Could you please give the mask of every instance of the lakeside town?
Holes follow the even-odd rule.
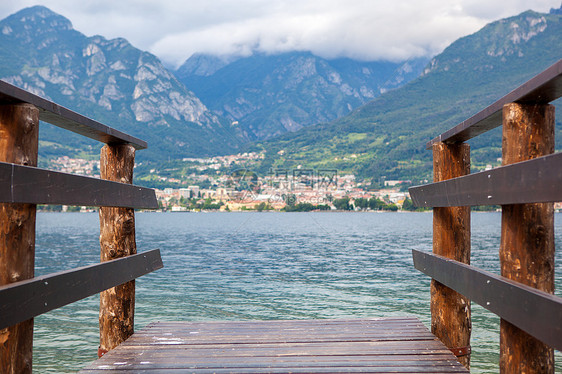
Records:
[[[366,191],[356,184],[354,175],[347,174],[339,176],[336,170],[317,170],[306,169],[286,170],[280,169],[272,170],[270,174],[262,177],[246,169],[241,169],[231,174],[221,177],[219,187],[202,189],[195,185],[177,189],[169,188],[155,191],[157,198],[162,209],[173,211],[216,209],[224,211],[266,210],[285,211],[334,210],[388,210],[395,211],[401,209],[410,195],[397,187],[400,181],[386,181],[386,188],[374,191]]]
[[[159,174],[157,170],[151,169],[149,174],[161,184],[185,185],[185,187],[166,187],[155,190],[160,210],[175,212],[210,210],[231,211],[301,211],[324,210],[366,210],[381,211],[414,210],[407,191],[410,181],[384,180],[379,189],[372,189],[363,182],[357,182],[353,174],[339,174],[338,170],[332,169],[315,170],[298,167],[294,169],[273,169],[261,177],[250,168],[261,156],[256,153],[242,153],[244,154],[206,158],[192,158],[182,160],[193,168],[193,173],[187,175],[184,181],[179,176],[164,176]],[[99,161],[74,158],[63,156],[50,161],[53,170],[99,178]],[[233,164],[238,167],[233,171],[226,170],[226,166],[232,168]],[[82,211],[91,209],[83,207]]]
[[[166,169],[167,176],[155,169],[149,169],[150,178],[162,186],[171,185],[176,187],[154,188],[160,211],[178,212],[219,211],[326,211],[334,210],[357,211],[420,211],[413,204],[407,191],[411,181],[391,180],[380,180],[376,189],[372,184],[357,180],[353,174],[340,174],[336,169],[321,169],[317,170],[298,167],[294,169],[272,169],[262,176],[250,169],[262,156],[257,153],[241,153],[243,154],[205,158],[191,158],[182,160],[186,164],[176,169],[191,170],[184,178],[173,174],[170,168]],[[99,178],[99,161],[63,156],[50,161],[52,170]],[[43,208],[66,211],[94,211],[93,207],[74,207],[60,206]],[[501,207],[473,207],[472,210],[499,210]],[[562,210],[562,203],[556,203],[554,207],[556,211]]]

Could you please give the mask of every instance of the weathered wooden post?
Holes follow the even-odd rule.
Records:
[[[460,294],[432,279],[431,284],[431,330],[458,358],[465,367],[470,368],[470,351],[471,317],[470,301]],[[437,207],[433,209],[433,253],[468,264],[470,264],[470,207]],[[446,144],[442,142],[433,145],[434,183],[465,175],[470,174],[470,147],[467,143],[455,144]]]
[[[533,204],[502,205],[502,220],[500,253],[501,275],[513,280],[550,293],[554,293],[554,216],[552,203],[537,203]],[[537,105],[510,103],[503,106],[502,164],[506,165],[531,159],[554,152],[554,106],[545,104]],[[540,341],[502,319],[500,326],[500,373],[554,373],[554,359],[553,350]]]
[[[100,329],[100,347],[98,352],[99,356],[114,348],[133,334],[134,328],[135,284],[134,280],[100,293],[100,311],[99,315]],[[131,255],[136,253],[134,209],[130,208],[110,207],[101,207],[99,211],[100,221],[100,232],[101,262]],[[127,145],[105,145],[101,152],[100,173],[102,179],[132,184],[133,174],[135,150],[133,146]]]
[[[36,204],[22,204],[0,203],[0,286],[34,277],[35,241]],[[15,104],[13,105],[0,105],[0,161],[31,166],[37,166],[38,147],[39,110],[34,106],[29,104]],[[32,373],[33,318],[7,328],[0,330],[0,372],[5,373]]]

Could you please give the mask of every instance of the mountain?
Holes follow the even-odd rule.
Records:
[[[247,57],[224,56],[220,57],[197,54],[189,58],[175,73],[178,78],[201,99],[203,103],[219,115],[227,118],[234,122],[247,139],[252,140],[266,139],[288,132],[293,132],[307,126],[336,119],[349,113],[354,109],[378,96],[383,92],[400,86],[417,77],[422,71],[428,60],[424,57],[404,62],[363,62],[344,58],[332,60],[327,60],[307,52],[289,52],[275,55],[257,54]]]
[[[424,149],[426,142],[481,110],[562,58],[562,15],[556,12],[545,14],[528,11],[517,16],[490,23],[476,33],[459,39],[430,61],[420,77],[404,86],[384,94],[346,116],[332,122],[309,127],[254,146],[254,149],[266,149],[266,156],[262,166],[262,171],[277,167],[292,168],[299,165],[316,169],[329,168],[353,172],[364,178],[377,181],[382,177],[389,179],[431,179],[431,152]],[[497,163],[497,158],[501,156],[501,132],[497,129],[471,141],[473,170],[484,167],[488,163]],[[556,126],[561,127],[559,118]]]
[[[108,40],[100,36],[87,37],[74,29],[69,20],[41,6],[24,9],[0,21],[0,79],[16,85],[101,122],[147,141],[150,149],[139,153],[142,158],[157,160],[234,152],[241,143],[241,138],[228,122],[208,110],[197,97],[175,78],[153,54],[139,50],[122,38]],[[54,155],[73,144],[71,151],[80,152],[92,147],[93,142],[77,136],[68,141],[68,132],[44,124],[42,131],[40,152],[45,156]]]

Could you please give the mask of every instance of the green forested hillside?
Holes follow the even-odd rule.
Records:
[[[353,171],[361,177],[377,181],[383,176],[389,179],[410,179],[417,180],[431,178],[431,152],[424,149],[426,142],[487,106],[555,62],[562,58],[562,14],[544,14],[528,11],[517,16],[491,23],[476,33],[457,40],[429,63],[421,77],[402,87],[386,93],[354,111],[349,115],[330,123],[316,125],[265,143],[254,145],[255,149],[266,149],[266,158],[262,166],[263,171],[273,167],[295,167],[299,165],[315,168],[335,168],[342,171]],[[501,140],[498,129],[471,141],[473,170],[495,162],[500,155]]]

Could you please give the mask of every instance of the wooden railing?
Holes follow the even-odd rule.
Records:
[[[162,267],[159,249],[136,254],[134,208],[157,209],[157,201],[153,190],[132,185],[135,149],[143,149],[147,146],[145,142],[111,128],[0,80],[0,372],[5,373],[31,373],[32,367],[33,317],[100,292],[100,355],[113,348],[133,334],[134,319],[134,279]],[[99,206],[100,227],[101,263],[39,277],[34,276],[36,204]],[[39,120],[44,121],[107,144],[101,150],[100,179],[63,173],[37,168]]]
[[[555,128],[554,107],[548,104],[562,96],[562,59],[555,64],[477,114],[429,142],[427,148],[433,148],[434,164],[434,183],[410,188],[410,194],[415,205],[421,207],[433,207],[433,254],[413,250],[414,266],[432,278],[431,292],[432,332],[459,357],[460,361],[468,367],[470,362],[470,299],[501,317],[500,330],[500,372],[505,373],[554,373],[554,349],[562,350],[562,298],[554,296],[554,217],[553,202],[562,201],[562,153],[554,154],[554,132]],[[500,256],[501,276],[470,266],[470,205],[502,205]],[[470,174],[470,147],[462,142],[502,125],[502,166],[492,170]]]

